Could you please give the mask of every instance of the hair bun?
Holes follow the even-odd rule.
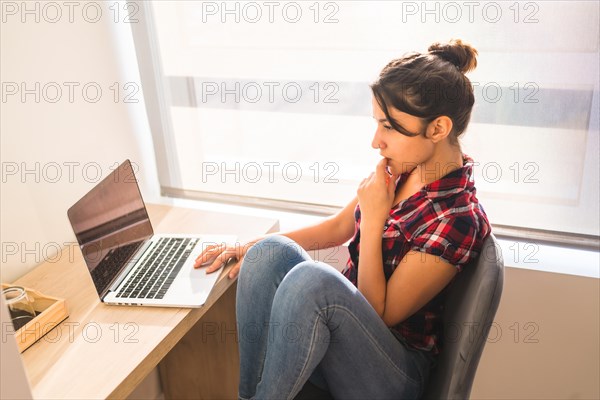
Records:
[[[459,39],[453,39],[446,43],[441,43],[437,42],[432,44],[428,49],[429,53],[436,55],[445,60],[453,64],[458,68],[460,72],[465,73],[475,69],[477,65],[477,61],[476,57],[478,54],[477,50],[468,44],[464,43]]]

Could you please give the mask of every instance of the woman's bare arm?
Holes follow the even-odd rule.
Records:
[[[358,201],[357,196],[336,214],[317,223],[300,229],[286,232],[278,232],[265,235],[263,237],[274,235],[283,235],[293,240],[306,250],[315,250],[338,246],[343,244],[354,235],[355,229],[354,210]]]
[[[226,247],[217,245],[207,247],[197,258],[194,265],[194,269],[204,266],[208,266],[205,273],[211,273],[219,269],[230,258],[237,258],[238,262],[231,269],[229,275],[230,278],[237,276],[244,256],[248,249],[257,242],[269,236],[276,235],[283,235],[293,240],[307,251],[339,246],[344,243],[353,236],[355,229],[354,210],[359,199],[356,197],[339,212],[334,215],[323,220],[318,223],[296,230],[285,232],[276,232],[260,236],[243,245],[231,247]]]

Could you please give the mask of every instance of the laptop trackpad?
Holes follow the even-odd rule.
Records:
[[[201,298],[205,300],[212,289],[221,272],[221,269],[210,274],[206,274],[207,267],[203,267],[196,269],[193,268],[193,262],[186,262],[182,269],[173,283],[168,293],[169,297],[174,296],[178,298],[183,297],[197,299]]]

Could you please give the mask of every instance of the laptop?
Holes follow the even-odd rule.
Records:
[[[126,160],[71,207],[67,213],[92,279],[101,300],[105,304],[172,307],[201,307],[218,279],[219,273],[206,274],[205,268],[194,269],[193,264],[198,255],[210,244],[233,244],[237,237],[233,235],[220,235],[154,234],[130,161]]]

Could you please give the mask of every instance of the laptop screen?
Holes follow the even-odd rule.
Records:
[[[126,160],[122,164],[84,196],[68,210],[68,216],[85,260],[99,295],[103,294],[110,284],[123,268],[127,259],[134,253],[144,240],[152,236],[153,231],[130,161]]]

